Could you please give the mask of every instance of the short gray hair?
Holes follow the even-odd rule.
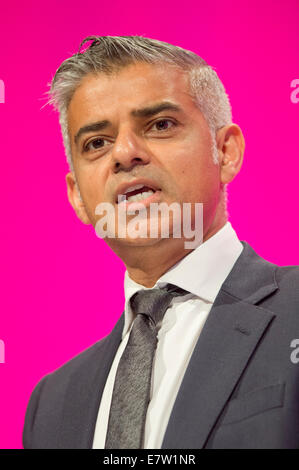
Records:
[[[108,75],[127,65],[142,62],[151,64],[162,63],[167,63],[178,67],[189,74],[190,90],[195,101],[206,120],[211,133],[213,145],[213,159],[216,165],[218,161],[218,153],[215,139],[216,131],[232,122],[231,106],[223,85],[216,72],[203,59],[193,52],[165,42],[140,36],[88,36],[81,43],[77,53],[62,62],[55,74],[50,84],[49,101],[59,113],[59,118],[67,159],[70,169],[74,173],[67,119],[67,113],[69,105],[74,93],[84,77],[89,74],[104,73]],[[81,51],[84,44],[86,49]]]

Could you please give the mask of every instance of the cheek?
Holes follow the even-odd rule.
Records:
[[[104,200],[104,183],[103,178],[99,176],[99,172],[92,166],[81,171],[80,172],[80,176],[78,176],[78,181],[82,196],[83,199],[90,212],[92,211],[94,215],[95,208],[98,204]]]
[[[176,175],[176,182],[177,188],[185,201],[190,201],[207,202],[217,198],[220,182],[219,167],[213,163],[212,156],[208,155],[208,158],[198,157],[199,158],[180,159],[173,169]]]

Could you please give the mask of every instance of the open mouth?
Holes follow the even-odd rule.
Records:
[[[154,194],[157,190],[149,186],[142,184],[136,184],[138,185],[131,186],[125,191],[122,192],[122,194],[118,194],[118,200],[115,202],[119,203],[125,201],[129,203],[134,202],[141,202],[147,199]]]

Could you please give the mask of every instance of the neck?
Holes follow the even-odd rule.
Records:
[[[189,254],[192,250],[186,250],[182,244],[182,240],[172,239],[162,239],[154,246],[144,247],[137,247],[140,249],[134,249],[133,255],[124,260],[130,278],[136,282],[146,287],[153,287],[159,278],[180,260]]]
[[[190,253],[194,249],[185,249],[184,244],[186,240],[183,238],[167,238],[158,240],[151,244],[133,245],[124,244],[111,246],[112,250],[123,260],[129,275],[132,280],[139,284],[149,288],[153,287],[159,278],[178,262]],[[228,219],[225,216],[213,221],[213,222],[203,234],[203,243],[209,239],[223,227]]]

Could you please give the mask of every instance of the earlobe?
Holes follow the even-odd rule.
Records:
[[[235,124],[231,124],[220,129],[217,134],[218,147],[221,152],[221,166],[220,170],[221,174],[221,182],[224,184],[230,183],[233,180],[240,170],[243,162],[243,160],[245,145],[244,137],[240,127]]]
[[[76,213],[77,217],[85,224],[89,224],[91,223],[85,208],[84,202],[81,198],[77,182],[75,176],[71,171],[66,176],[67,191],[68,199],[71,205]]]

